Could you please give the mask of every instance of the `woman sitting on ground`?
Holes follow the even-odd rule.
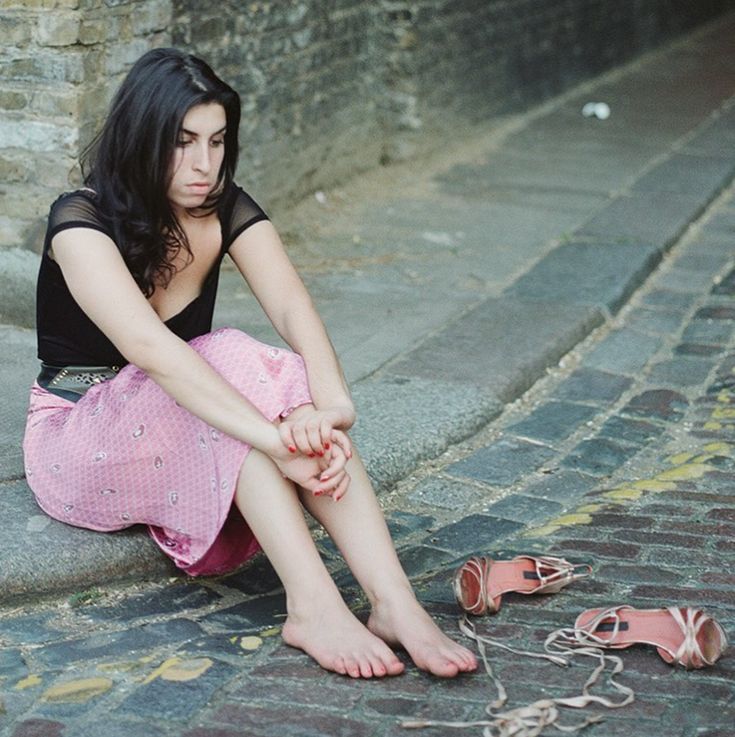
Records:
[[[38,285],[38,340],[42,371],[32,390],[24,447],[27,478],[40,506],[58,521],[105,532],[142,522],[174,564],[190,575],[223,574],[236,568],[262,548],[280,577],[286,592],[287,616],[282,632],[285,642],[307,652],[324,668],[354,677],[397,675],[404,667],[390,646],[404,646],[418,667],[447,678],[478,667],[473,654],[444,635],[417,601],[398,560],[368,476],[346,433],[355,421],[353,403],[326,331],[266,214],[233,180],[238,156],[239,96],[202,61],[172,48],[147,52],[132,68],[115,97],[103,129],[88,153],[85,188],[61,196],[51,208]],[[220,263],[226,253],[230,256],[291,351],[265,345],[229,327],[210,332]],[[305,521],[302,505],[324,526],[337,545],[373,607],[366,627],[350,612],[320,558]]]

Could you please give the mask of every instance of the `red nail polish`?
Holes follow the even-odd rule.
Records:
[[[318,454],[321,457],[325,456],[324,455],[324,451],[318,451],[317,455]]]
[[[310,452],[309,454],[308,452],[308,457],[310,458],[314,458],[315,456],[315,454]]]
[[[329,442],[325,442],[323,446],[325,450],[329,450],[330,448],[331,447]]]
[[[294,453],[296,453],[296,447],[292,445],[289,445],[288,448],[289,452]]]
[[[314,493],[315,496],[320,496],[324,494],[324,491],[320,489],[316,489]]]

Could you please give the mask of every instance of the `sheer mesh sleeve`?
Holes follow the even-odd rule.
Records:
[[[66,229],[80,227],[92,228],[112,237],[109,229],[102,221],[98,213],[95,201],[95,196],[92,190],[84,189],[64,194],[53,203],[50,212],[45,246],[47,250],[52,239],[56,234]]]
[[[233,193],[229,199],[228,206],[223,218],[224,229],[223,250],[227,250],[239,235],[252,225],[263,220],[269,219],[263,209],[240,187],[233,185]]]

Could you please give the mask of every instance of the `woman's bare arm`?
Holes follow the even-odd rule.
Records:
[[[229,249],[229,253],[277,331],[292,349],[304,358],[313,402],[320,415],[314,422],[349,430],[355,419],[355,410],[344,375],[323,323],[316,310],[308,292],[289,259],[274,226],[267,220],[253,225],[241,234]]]

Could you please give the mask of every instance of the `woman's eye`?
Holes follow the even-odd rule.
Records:
[[[189,140],[180,139],[178,140],[177,141],[177,146],[182,147],[186,146],[192,142]]]
[[[224,140],[214,140],[210,143],[213,144],[211,145],[216,147],[224,145]]]

